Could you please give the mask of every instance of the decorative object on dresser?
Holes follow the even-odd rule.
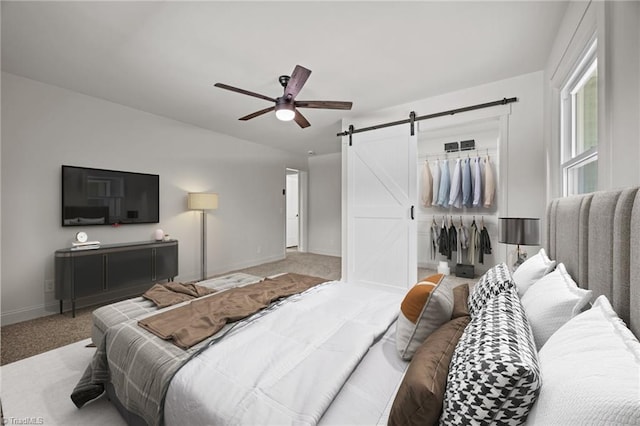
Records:
[[[63,303],[64,299],[71,300],[72,308],[72,316],[75,317],[75,305],[76,299],[89,296],[102,295],[107,296],[137,286],[150,285],[162,280],[171,280],[178,275],[178,243],[176,240],[158,241],[103,245],[91,250],[78,250],[74,247],[55,251],[55,295],[60,304],[60,313],[63,313]]]
[[[72,243],[72,250],[87,250],[96,249],[100,247],[100,241],[88,241],[88,236],[86,232],[81,231],[76,233],[76,239]]]
[[[500,237],[499,242],[506,244],[516,245],[516,258],[513,266],[513,270],[517,269],[526,259],[526,252],[520,252],[520,245],[531,245],[535,246],[540,244],[540,234],[539,225],[540,219],[536,218],[512,218],[505,217],[499,218],[500,226]]]
[[[214,193],[188,193],[188,209],[193,210],[200,210],[202,215],[202,224],[201,255],[202,259],[201,272],[201,278],[202,280],[206,279],[206,223],[205,210],[212,210],[218,208],[218,194]]]

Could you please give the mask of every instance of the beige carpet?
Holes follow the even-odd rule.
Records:
[[[91,337],[91,312],[100,305],[80,309],[76,310],[76,318],[72,318],[70,313],[52,315],[32,320],[1,327],[0,332],[0,338],[1,354],[0,365],[4,365]],[[305,253],[288,250],[285,259],[236,271],[259,276],[268,276],[281,273],[292,272],[320,277],[332,280],[341,279],[341,257],[336,257]]]

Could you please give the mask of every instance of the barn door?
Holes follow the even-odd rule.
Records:
[[[415,206],[417,181],[416,172],[417,138],[409,135],[409,126],[398,126],[352,135],[352,145],[347,148],[347,281],[351,282],[383,284],[406,288],[416,283],[417,267],[417,235],[415,215]]]

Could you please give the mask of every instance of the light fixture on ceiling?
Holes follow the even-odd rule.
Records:
[[[289,101],[288,102],[286,98],[282,97],[276,99],[275,114],[278,119],[282,121],[290,121],[294,119],[295,115],[294,105],[293,102]]]

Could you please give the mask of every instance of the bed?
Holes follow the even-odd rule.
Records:
[[[503,263],[490,269],[466,295],[441,276],[420,283],[408,291],[390,287],[367,287],[350,283],[329,282],[279,301],[263,311],[229,327],[190,352],[177,348],[169,349],[168,360],[183,357],[186,362],[171,372],[158,400],[149,402],[159,411],[155,417],[129,399],[135,386],[121,384],[117,376],[128,376],[110,357],[118,338],[137,326],[135,318],[110,326],[104,334],[105,361],[110,369],[106,391],[129,424],[467,424],[640,424],[640,345],[636,337],[640,332],[640,262],[631,260],[640,258],[640,194],[637,187],[552,200],[547,209],[544,249],[512,274]],[[419,288],[424,299],[414,319],[405,308],[405,302]],[[432,367],[435,384],[415,374]],[[144,347],[162,345],[155,336],[145,340]],[[419,336],[422,322],[430,327],[427,337]],[[136,350],[127,359],[143,358],[144,350]],[[145,376],[156,377],[141,360]]]

